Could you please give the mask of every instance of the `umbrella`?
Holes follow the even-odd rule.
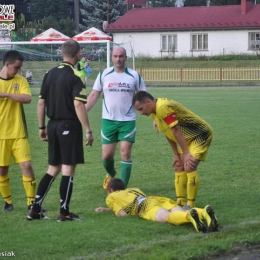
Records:
[[[43,42],[42,41],[46,42],[51,41],[65,41],[71,38],[67,36],[56,30],[52,28],[49,29],[34,37],[29,41],[39,42]]]
[[[106,34],[98,29],[94,27],[91,28],[71,38],[78,41],[86,41],[91,40],[89,41],[100,40],[108,40],[112,41],[112,37]]]

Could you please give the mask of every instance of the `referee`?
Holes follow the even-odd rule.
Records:
[[[86,141],[85,145],[92,145],[94,139],[92,133],[85,106],[86,100],[86,89],[79,73],[74,67],[77,63],[80,57],[80,46],[78,42],[73,40],[67,40],[62,47],[62,51],[63,61],[56,67],[47,72],[43,80],[39,97],[37,110],[39,127],[39,136],[42,141],[48,141],[48,160],[49,166],[47,172],[40,181],[33,205],[27,215],[27,220],[42,219],[50,219],[41,212],[41,206],[53,182],[59,173],[62,172],[60,187],[60,212],[57,221],[76,220],[81,220],[80,217],[70,212],[69,207],[73,186],[73,181],[76,165],[84,163],[83,138],[83,132],[82,128],[84,128],[86,133]],[[45,113],[49,119],[47,130],[45,126]]]

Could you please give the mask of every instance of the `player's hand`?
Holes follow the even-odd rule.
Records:
[[[159,132],[158,129],[157,125],[155,121],[153,121],[153,128],[156,132],[157,134]]]
[[[188,172],[196,170],[198,163],[197,159],[194,157],[189,153],[185,154],[184,155],[184,160],[183,158],[184,163],[184,167],[185,171],[189,171]]]
[[[106,212],[111,210],[108,208],[103,207],[99,207],[95,209],[95,212],[104,212],[105,211]]]
[[[46,129],[44,130],[39,130],[39,137],[42,141],[46,141],[47,143],[48,139],[47,134],[47,130]]]
[[[86,146],[90,145],[91,147],[94,141],[94,138],[92,132],[87,132],[86,134],[86,138],[87,140],[85,144],[85,146]]]

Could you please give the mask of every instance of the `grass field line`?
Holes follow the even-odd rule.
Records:
[[[180,242],[184,242],[189,241],[194,238],[198,236],[209,236],[210,234],[211,233],[206,234],[196,233],[197,232],[183,235],[176,236],[173,234],[172,236],[168,236],[163,239],[155,239],[144,242],[146,243],[141,243],[134,245],[128,245],[118,248],[113,249],[115,250],[104,252],[106,251],[103,251],[99,253],[89,254],[85,256],[74,256],[69,258],[69,260],[83,260],[98,259],[102,259],[111,257],[111,259],[115,257],[115,256],[119,257],[125,254],[125,253],[129,253],[140,249],[144,249],[146,250],[153,247],[153,246],[165,243],[173,243],[173,246],[176,241]],[[259,221],[253,220],[254,221],[249,221],[243,222],[233,225],[229,225],[221,226],[220,229],[220,233],[222,229],[225,233],[227,231],[239,228],[240,227],[251,225],[260,224],[260,219]]]

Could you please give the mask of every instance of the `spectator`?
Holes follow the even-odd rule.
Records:
[[[26,71],[26,76],[25,76],[29,84],[32,85],[32,72],[29,70]]]

